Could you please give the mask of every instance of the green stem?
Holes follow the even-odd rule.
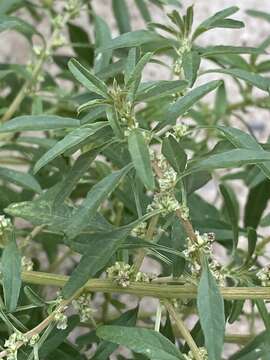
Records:
[[[85,291],[93,292],[114,293],[122,293],[135,295],[141,297],[146,297],[146,296],[163,299],[195,299],[197,296],[197,287],[189,285],[177,285],[146,283],[132,282],[129,287],[125,288],[119,286],[110,280],[96,279],[91,279],[86,284],[84,288]],[[231,300],[260,299],[270,300],[270,287],[221,287],[220,291],[224,299]],[[68,276],[31,271],[22,273],[22,280],[26,283],[46,286],[47,285],[54,286],[62,288],[68,280]]]
[[[189,347],[193,355],[195,360],[201,360],[201,357],[199,349],[197,346],[185,324],[182,319],[180,314],[178,314],[173,305],[168,301],[163,302],[168,312],[175,322],[175,324],[180,333],[185,340]]]

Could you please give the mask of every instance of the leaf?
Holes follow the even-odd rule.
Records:
[[[125,0],[112,0],[112,4],[114,15],[116,19],[117,23],[120,33],[124,33],[132,31],[131,30],[131,24],[129,12],[127,4]]]
[[[262,163],[270,160],[270,153],[266,151],[260,150],[236,149],[228,151],[208,156],[210,157],[192,162],[188,167],[185,175],[196,172],[204,170],[210,171],[211,170],[223,168],[229,168],[240,167],[244,165]]]
[[[116,187],[121,180],[130,170],[132,166],[131,163],[120,170],[114,172],[108,175],[99,182],[93,186],[82,203],[74,212],[71,220],[69,225],[65,231],[65,233],[69,239],[73,238],[81,232],[87,225],[89,221],[96,213],[98,209],[101,204],[109,195]]]
[[[240,69],[233,68],[231,69],[219,69],[209,70],[206,72],[210,73],[211,72],[218,73],[222,73],[233,76],[234,77],[243,80],[249,84],[259,88],[260,89],[264,91],[269,92],[270,86],[270,79],[265,77],[263,77],[253,72],[248,71]]]
[[[270,180],[265,180],[253,188],[249,191],[244,211],[244,223],[245,227],[253,227],[255,230],[259,224],[264,211],[266,209],[270,196]]]
[[[19,8],[21,4],[22,6],[23,0],[1,0],[0,7],[0,14],[8,13],[13,11],[17,9],[18,6]]]
[[[206,48],[200,48],[199,51],[201,56],[205,57],[209,57],[214,55],[227,54],[257,54],[262,52],[259,48],[249,47],[231,46],[221,45],[217,45],[215,46],[210,46]]]
[[[30,174],[7,168],[0,167],[0,179],[2,179],[10,182],[26,189],[31,190],[38,193],[41,192],[41,188],[39,184],[35,178]]]
[[[1,265],[1,269],[3,280],[3,286],[5,302],[8,311],[11,312],[15,311],[19,297],[21,285],[21,256],[19,251],[17,245],[14,232],[10,237],[8,242],[5,247],[2,256]]]
[[[239,129],[230,127],[220,126],[215,127],[224,134],[223,135],[236,147],[246,149],[263,150],[263,147],[257,142],[255,138]],[[261,170],[264,174],[264,175],[270,179],[270,163],[266,162],[267,163],[262,163],[257,165]]]
[[[192,87],[197,77],[197,73],[199,69],[201,60],[200,56],[197,51],[190,51],[184,53],[182,61],[183,71],[184,71],[185,79],[189,82],[189,86]]]
[[[81,27],[77,25],[70,23],[68,23],[68,30],[70,39],[72,43],[72,47],[75,53],[79,58],[81,60],[83,60],[89,64],[91,64],[93,59],[93,50],[90,41],[88,33]]]
[[[28,115],[24,116],[20,116],[16,117],[0,126],[0,133],[14,132],[29,131],[39,131],[56,130],[70,128],[75,128],[80,126],[80,121],[77,119],[62,117],[54,115]]]
[[[226,212],[231,224],[233,232],[233,246],[234,250],[236,250],[238,242],[239,231],[238,228],[238,222],[239,218],[238,213],[238,208],[235,202],[234,195],[229,187],[224,184],[220,184],[220,190],[224,200],[225,207],[227,211],[228,212]]]
[[[7,30],[15,30],[27,37],[28,40],[31,40],[31,38],[34,34],[39,35],[41,36],[39,32],[33,26],[29,24],[25,21],[17,17],[13,16],[4,15],[0,15],[0,32]]]
[[[62,291],[65,298],[69,298],[80,288],[92,277],[97,273],[106,265],[122,243],[128,235],[131,230],[135,225],[132,223],[128,225],[119,229],[113,230],[100,236],[98,240],[90,241],[79,263],[75,269],[72,273],[68,281],[65,285]],[[67,229],[66,233],[69,239],[73,236],[74,230],[72,229],[73,233],[70,234],[69,229],[70,225]],[[71,224],[75,223],[73,217]],[[77,232],[81,232],[82,228],[77,230]],[[89,213],[93,216],[94,211]],[[84,220],[83,218],[85,228],[85,217]]]
[[[186,81],[182,80],[176,80],[170,81],[163,80],[159,81],[153,81],[149,82],[141,83],[138,89],[136,96],[136,100],[139,101],[145,102],[146,101],[151,101],[155,100],[172,95],[183,90],[187,87],[188,83]]]
[[[167,120],[166,120],[161,124],[171,124],[180,116],[184,114],[198,101],[207,94],[212,91],[218,87],[222,84],[222,81],[212,81],[210,82],[202,85],[194,89],[189,92],[184,96],[177,100],[176,102],[169,106],[167,114]]]
[[[248,252],[246,262],[247,264],[252,257],[256,248],[257,240],[257,235],[256,230],[250,227],[248,227],[247,231],[248,231],[247,235],[248,239]]]
[[[137,129],[133,129],[128,137],[128,147],[131,158],[137,173],[139,177],[147,189],[152,190],[155,188],[155,183],[151,165],[150,157],[148,148],[145,142],[144,137],[141,131]]]
[[[103,52],[104,51],[122,48],[129,47],[127,48],[137,47],[147,43],[164,42],[162,43],[168,42],[167,40],[154,32],[149,31],[145,30],[139,30],[131,32],[125,33],[115,38],[109,43],[98,48],[97,51]]]
[[[248,15],[255,17],[258,17],[259,18],[267,21],[270,22],[270,13],[265,12],[257,10],[251,9],[250,9],[246,11]]]
[[[145,2],[145,0],[135,0],[135,3],[139,10],[141,14],[141,15],[146,23],[150,22],[151,20],[151,15]]]
[[[244,24],[240,22],[236,22],[235,20],[225,21],[223,20],[225,19],[229,16],[235,13],[240,9],[236,6],[232,6],[222,10],[216,13],[207,19],[202,22],[196,29],[192,37],[193,42],[199,35],[200,35],[206,31],[217,27],[225,28],[229,27],[234,27],[238,25],[238,26],[243,28]]]
[[[184,359],[183,355],[180,352],[169,340],[159,333],[155,331],[142,328],[134,327],[116,326],[109,325],[105,326],[102,326],[97,329],[97,335],[102,339],[116,343],[122,346],[125,346],[137,353],[145,355],[148,358],[154,360],[175,360]]]
[[[117,349],[117,345],[111,342],[105,341],[101,341],[98,346],[96,351],[92,359],[93,360],[99,360],[108,359],[110,354]],[[111,325],[135,326],[137,318],[138,308],[134,308],[134,309],[129,310],[122,314],[121,315],[120,317],[115,320],[111,322]]]
[[[182,146],[176,140],[171,134],[170,136],[165,138],[162,143],[162,153],[166,158],[170,164],[178,174],[181,174],[184,170],[186,166],[187,160],[187,156]]]
[[[91,165],[97,154],[96,150],[91,150],[84,153],[79,156],[70,170],[66,175],[64,180],[62,181],[58,192],[55,197],[54,202],[55,207],[60,206],[72,192],[76,185]]]
[[[203,330],[209,360],[216,360],[221,358],[221,354],[223,346],[225,327],[224,305],[223,300],[218,287],[215,279],[208,268],[207,264],[203,265],[203,269],[198,288],[198,294],[197,303],[199,315],[201,326]]]
[[[58,142],[38,160],[34,167],[34,172],[36,173],[43,167],[63,153],[74,146],[78,145],[84,142],[88,138],[93,135],[99,130],[109,125],[107,122],[98,122],[87,126],[78,128],[71,132],[61,140]]]
[[[216,95],[214,109],[216,120],[218,120],[227,113],[228,106],[227,94],[224,82],[218,89]]]
[[[106,84],[101,80],[98,78],[83,66],[75,59],[71,59],[68,63],[69,70],[70,70],[75,78],[91,92],[97,93],[98,94],[105,98],[107,98],[108,97]]]
[[[97,73],[109,66],[112,55],[112,51],[110,50],[101,53],[97,49],[105,45],[111,41],[111,33],[109,28],[107,24],[102,17],[98,16],[94,13],[94,20],[95,28],[94,26],[95,32],[95,58],[94,65],[95,73]]]

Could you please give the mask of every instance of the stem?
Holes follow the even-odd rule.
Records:
[[[173,306],[168,300],[164,301],[164,304],[167,310],[170,315],[174,320],[177,327],[182,336],[185,340],[193,354],[195,360],[201,360],[200,352],[198,347],[197,346],[185,324],[181,318],[180,314],[178,314]]]
[[[126,288],[120,287],[111,280],[95,279],[91,279],[85,285],[84,290],[90,292],[117,293],[122,293],[135,295],[141,297],[146,297],[146,296],[163,299],[195,299],[197,296],[197,287],[189,285],[177,285],[146,283],[133,282]],[[270,300],[270,287],[220,287],[220,291],[224,299],[231,300],[261,299]],[[70,278],[70,277],[62,275],[31,271],[22,272],[22,280],[26,283],[40,285],[48,285],[62,288]]]

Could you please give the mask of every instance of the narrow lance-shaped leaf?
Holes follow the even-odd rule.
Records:
[[[172,123],[174,123],[176,119],[180,116],[184,114],[198,101],[207,94],[212,91],[218,87],[222,84],[222,81],[212,81],[210,82],[202,85],[194,89],[189,92],[184,96],[179,99],[168,108],[168,111],[166,115],[167,119],[162,124],[164,125]]]
[[[216,360],[221,358],[221,354],[223,347],[225,328],[224,303],[215,279],[212,274],[208,267],[207,263],[203,265],[203,269],[198,289],[198,294],[197,303],[199,315],[201,326],[203,330],[209,360]]]
[[[80,126],[80,122],[78,119],[62,117],[54,115],[27,115],[21,116],[16,117],[9,121],[3,124],[0,128],[0,133],[12,132],[33,131],[39,131],[56,130],[68,128],[75,128]]]
[[[227,211],[227,214],[229,218],[232,227],[233,233],[233,247],[234,251],[236,250],[238,242],[239,229],[238,228],[238,210],[233,197],[232,191],[229,187],[224,184],[220,184],[220,190],[224,200],[225,207]]]
[[[114,15],[116,19],[117,23],[120,33],[124,33],[132,31],[131,30],[130,19],[128,7],[126,1],[127,0],[112,0],[112,4]]]
[[[174,94],[183,90],[187,88],[188,82],[184,80],[180,80],[170,81],[163,80],[159,81],[155,81],[145,82],[140,84],[136,95],[136,99],[135,100],[144,102],[145,101],[151,101],[166,97]]]
[[[71,221],[65,232],[68,238],[71,239],[77,235],[87,226],[87,222],[89,222],[89,219],[95,215],[98,209],[101,204],[105,199],[115,188],[121,180],[128,172],[132,167],[131,163],[122,169],[114,172],[108,175],[95,185],[91,189],[88,193],[86,198],[74,213]]]
[[[170,164],[178,174],[180,174],[184,171],[187,161],[187,156],[183,148],[180,143],[179,144],[173,136],[169,136],[164,139],[162,145],[162,153],[166,158]]]
[[[16,308],[20,292],[21,284],[21,258],[20,253],[17,246],[15,237],[13,232],[8,242],[4,249],[3,253],[2,258],[1,270],[3,278],[3,284],[5,303],[6,307],[9,312],[13,312]]]
[[[168,44],[168,40],[154,32],[146,30],[139,30],[131,32],[125,33],[111,40],[111,42],[98,48],[98,51],[104,51],[122,48],[128,47],[128,48],[141,46],[141,45],[149,43],[158,42],[162,42],[165,44],[163,45]]]
[[[31,37],[35,34],[41,36],[41,35],[33,26],[29,24],[25,21],[17,17],[13,16],[4,15],[0,15],[0,32],[7,30],[15,30],[19,32],[28,38],[28,40],[31,40]]]
[[[188,167],[186,171],[185,175],[196,172],[204,170],[210,170],[222,168],[229,168],[240,167],[244,165],[262,163],[266,161],[270,161],[270,152],[259,150],[237,149],[227,151],[209,156],[207,158],[192,162]]]
[[[68,64],[69,68],[69,69],[77,80],[89,90],[92,92],[96,93],[106,98],[108,97],[106,84],[101,80],[98,78],[83,66],[76,60],[75,59],[71,59]]]
[[[214,55],[227,54],[258,54],[262,52],[259,48],[249,47],[231,46],[221,45],[217,45],[215,46],[211,46],[204,48],[199,48],[198,50],[201,56],[204,57],[209,57]]]
[[[240,69],[216,69],[212,70],[209,70],[206,72],[221,73],[233,76],[234,77],[243,80],[249,84],[254,86],[264,91],[269,92],[270,86],[270,79],[265,77],[263,77],[253,72],[248,71]]]
[[[185,76],[185,79],[188,80],[190,87],[192,87],[197,77],[197,73],[199,69],[201,58],[200,60],[200,55],[195,51],[184,52],[182,64]]]
[[[8,181],[19,186],[38,193],[41,192],[41,188],[39,184],[36,179],[32,175],[28,173],[24,173],[16,170],[5,168],[0,167],[0,179],[2,179],[6,181]]]
[[[111,35],[110,30],[107,24],[102,17],[98,16],[94,13],[95,33],[95,43],[96,49],[105,45],[111,41]],[[109,66],[112,54],[111,50],[101,53],[96,50],[95,51],[95,58],[94,65],[95,73],[97,73],[101,71],[108,66]]]
[[[247,14],[251,16],[266,20],[266,21],[270,22],[270,13],[262,11],[252,9],[248,9],[250,10],[247,10]]]
[[[222,133],[235,147],[247,149],[262,150],[263,150],[262,146],[259,144],[255,138],[247,133],[244,132],[239,129],[230,127],[220,126],[215,127],[220,131],[222,132]],[[270,178],[270,163],[266,162],[267,163],[261,163],[257,165],[262,171],[266,177]]]
[[[155,186],[155,182],[151,165],[150,157],[148,148],[145,142],[144,136],[140,130],[135,129],[131,131],[131,132],[128,138],[128,146],[131,157],[135,168],[138,175],[145,186],[148,190],[153,190]]]
[[[216,27],[234,27],[235,23],[235,20],[231,20],[229,23],[223,20],[225,19],[229,16],[235,13],[239,10],[239,8],[235,6],[234,6],[227,8],[220,11],[216,13],[212,16],[202,22],[196,29],[193,35],[192,39],[194,40],[200,35],[206,31]],[[245,24],[239,22],[239,27],[243,27],[244,25]],[[232,21],[233,23],[234,25],[232,25]]]
[[[152,360],[175,360],[184,359],[184,357],[176,347],[174,344],[173,344],[166,338],[157,331],[142,328],[134,327],[116,326],[110,325],[99,327],[97,331],[97,335],[101,338],[105,340],[113,342],[126,347],[137,353],[144,355],[148,358]]]
[[[81,127],[76,129],[70,133],[57,143],[38,160],[34,167],[34,173],[38,172],[44,166],[66,151],[74,146],[78,145],[85,141],[87,138],[94,134],[103,127],[108,126],[108,122],[98,122],[85,127]]]

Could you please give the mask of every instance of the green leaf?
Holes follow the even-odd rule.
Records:
[[[70,128],[75,128],[80,126],[80,121],[77,119],[62,117],[54,115],[27,115],[21,116],[16,117],[9,121],[3,124],[0,128],[0,133],[14,132],[29,131],[39,131],[56,130]]]
[[[120,33],[126,33],[131,31],[131,24],[129,12],[127,4],[125,0],[112,0],[112,4],[114,15],[116,19],[117,23]]]
[[[187,156],[183,148],[180,143],[177,142],[175,138],[171,135],[170,136],[165,138],[162,143],[162,153],[166,158],[170,164],[178,174],[182,174],[186,166],[187,160]]]
[[[127,48],[137,47],[148,43],[153,43],[163,41],[161,42],[165,44],[168,40],[153,32],[145,30],[136,30],[138,31],[129,32],[121,35],[115,38],[109,43],[98,48],[98,51],[104,52],[103,51],[116,49],[128,47]]]
[[[26,296],[29,301],[36,306],[41,307],[45,306],[46,304],[46,302],[35,292],[34,292],[32,288],[28,286],[25,286],[23,289]]]
[[[224,136],[236,147],[240,148],[258,150],[263,150],[262,146],[259,144],[255,138],[247,133],[244,132],[239,129],[230,127],[220,126],[215,127],[220,131],[221,131]],[[257,165],[261,170],[264,174],[264,175],[270,179],[270,163],[266,162],[267,163],[262,163]]]
[[[183,355],[180,352],[169,340],[159,333],[155,331],[147,329],[135,327],[116,326],[108,325],[106,326],[102,326],[97,329],[97,335],[102,339],[116,343],[122,346],[125,346],[135,352],[144,355],[148,358],[154,360],[175,360],[184,359]]]
[[[101,341],[98,346],[96,351],[92,359],[93,360],[99,360],[108,359],[111,353],[117,349],[117,345],[111,342],[105,341]],[[121,314],[121,316],[115,320],[111,322],[111,325],[135,326],[137,318],[138,308],[137,308],[126,311],[125,313]]]
[[[200,35],[205,32],[209,30],[217,27],[226,28],[236,27],[238,26],[239,28],[244,26],[244,24],[240,22],[234,20],[228,19],[226,19],[230,21],[224,21],[227,17],[235,13],[239,10],[239,8],[235,6],[233,6],[220,11],[216,13],[207,19],[202,22],[196,29],[193,35],[192,39],[193,41]]]
[[[6,30],[14,30],[19,32],[25,36],[30,40],[31,40],[31,38],[34,34],[39,35],[41,34],[36,30],[36,28],[29,24],[25,21],[17,17],[13,16],[4,15],[0,15],[0,32],[2,32]]]
[[[72,47],[75,53],[79,58],[82,62],[83,59],[86,63],[92,63],[93,57],[93,50],[90,41],[88,33],[81,27],[77,25],[69,23],[68,24],[68,30],[70,39],[72,43]]]
[[[210,171],[211,170],[223,168],[229,168],[240,167],[244,165],[262,163],[270,160],[270,153],[266,151],[260,150],[236,149],[228,151],[208,156],[210,157],[192,162],[188,167],[185,175],[196,172],[204,170]]]
[[[184,53],[182,62],[185,78],[189,83],[189,86],[192,87],[197,77],[197,73],[199,69],[200,65],[201,58],[197,51],[189,51]]]
[[[79,263],[71,275],[68,281],[65,285],[62,291],[65,298],[69,298],[91,278],[103,268],[109,261],[135,225],[132,223],[119,229],[116,229],[104,234],[98,238],[98,241],[94,240],[90,241]],[[69,229],[70,225],[66,232],[67,236],[70,238],[76,235],[84,228],[76,229],[78,233],[74,233],[74,225],[72,229],[73,233],[70,234]],[[75,216],[82,212],[79,207]],[[95,210],[92,205],[93,212],[89,211],[92,217]],[[85,228],[85,216],[82,220]],[[72,219],[72,224],[78,219]],[[103,197],[105,198],[106,193]]]
[[[144,136],[139,129],[133,129],[128,137],[128,146],[129,152],[133,162],[134,166],[139,177],[147,189],[152,190],[155,188],[155,183],[151,165],[150,157],[148,148],[145,142]]]
[[[232,191],[227,185],[223,184],[220,185],[220,190],[224,200],[224,204],[227,211],[228,212],[226,212],[231,224],[233,232],[233,246],[234,250],[236,250],[238,242],[239,231],[238,226],[239,217],[238,214],[238,206],[236,205],[234,195]]]
[[[202,85],[194,89],[189,92],[184,96],[177,100],[176,102],[169,106],[168,111],[166,115],[167,119],[161,124],[169,124],[174,123],[175,120],[180,116],[184,114],[198,101],[207,94],[212,91],[218,87],[222,84],[222,81],[212,81],[210,82]]]
[[[257,54],[262,52],[259,48],[250,47],[230,46],[222,45],[218,45],[216,46],[210,46],[206,48],[200,48],[199,51],[201,56],[205,57],[209,57],[214,55],[227,54]]]
[[[107,98],[108,97],[106,84],[101,80],[98,78],[83,66],[75,59],[71,59],[68,64],[69,69],[72,73],[75,78],[90,91],[98,94],[105,98]]]
[[[259,224],[264,211],[266,209],[270,196],[270,180],[265,180],[253,188],[249,191],[247,199],[244,210],[244,223],[245,227],[253,227],[255,230]]]
[[[5,303],[6,307],[9,312],[13,312],[16,308],[20,292],[21,284],[21,256],[17,246],[15,237],[13,233],[4,249],[1,262],[1,269],[3,280],[3,284]]]
[[[224,82],[218,89],[216,94],[215,101],[214,109],[216,120],[220,119],[220,118],[226,114],[228,107],[227,93],[226,90]]]
[[[208,72],[221,73],[225,74],[230,75],[233,77],[240,79],[246,82],[251,85],[256,87],[267,92],[269,92],[270,86],[270,79],[265,77],[263,77],[253,72],[234,68],[236,69],[217,69],[206,71]]]
[[[270,13],[269,13],[262,11],[251,9],[250,9],[246,11],[248,15],[262,19],[267,21],[270,22]]]
[[[98,16],[94,13],[95,35],[95,58],[94,65],[95,73],[97,73],[109,66],[112,55],[112,51],[110,50],[100,53],[97,49],[105,45],[111,41],[111,34],[110,29],[107,24],[102,17]]]
[[[199,315],[201,326],[203,330],[209,360],[216,360],[221,358],[221,354],[223,346],[225,327],[224,305],[223,300],[218,287],[215,279],[208,268],[207,264],[203,265],[203,269],[198,288],[198,294],[197,303]]]
[[[8,13],[13,11],[17,9],[23,2],[23,0],[1,0],[0,7],[0,14]]]
[[[140,85],[137,92],[136,97],[136,101],[151,101],[166,97],[174,94],[183,90],[187,87],[188,83],[184,80],[176,80],[170,81],[163,80],[159,81],[153,81],[142,83]]]
[[[135,0],[135,3],[139,10],[141,14],[141,15],[146,23],[150,22],[151,20],[151,15],[145,2],[145,0]]]
[[[41,192],[41,188],[39,184],[35,178],[32,175],[28,173],[24,173],[19,171],[7,168],[0,167],[0,179],[2,179],[10,182],[26,189],[28,189],[38,193]]]
[[[108,126],[108,122],[97,122],[84,127],[80,127],[71,132],[61,140],[58,142],[38,160],[34,167],[34,173],[38,172],[44,166],[69,149],[84,142],[88,138],[93,135],[99,130],[106,126]]]
[[[96,213],[98,209],[101,204],[109,195],[116,187],[121,180],[128,172],[131,169],[132,165],[130,164],[119,170],[114,172],[108,175],[99,182],[93,186],[82,203],[74,213],[71,221],[65,232],[68,238],[71,239],[80,233],[87,225],[89,221]]]

